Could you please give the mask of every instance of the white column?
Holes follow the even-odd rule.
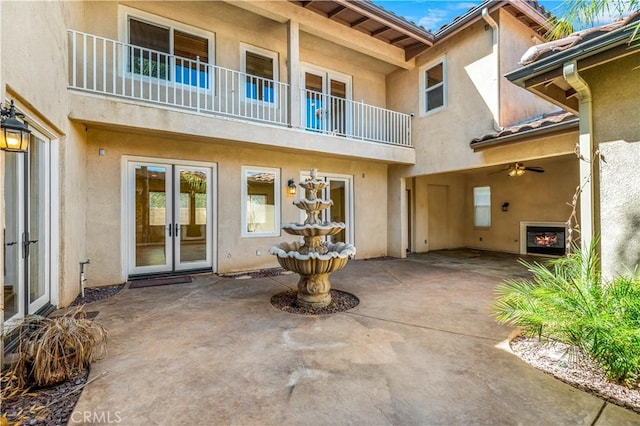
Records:
[[[287,29],[288,39],[288,57],[287,64],[289,88],[289,123],[291,127],[299,128],[301,121],[301,90],[300,47],[299,22],[289,21]]]

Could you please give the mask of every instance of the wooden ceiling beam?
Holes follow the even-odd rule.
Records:
[[[370,18],[366,16],[363,16],[350,24],[351,27],[354,28],[370,20]]]
[[[387,31],[391,30],[391,28],[387,26],[384,26],[380,28],[370,32],[370,35],[374,37]]]
[[[338,6],[338,7],[329,12],[328,12],[327,16],[328,18],[332,18],[340,13],[345,10],[346,10],[346,7],[344,6]]]

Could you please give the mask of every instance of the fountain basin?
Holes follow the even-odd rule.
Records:
[[[306,211],[311,211],[324,210],[328,208],[333,205],[333,201],[329,200],[327,201],[319,199],[310,200],[308,199],[301,199],[293,201],[293,204],[299,208]]]
[[[293,224],[286,224],[282,226],[282,229],[289,234],[293,235],[297,235],[305,237],[336,235],[345,229],[346,225],[341,222],[326,222],[322,224],[307,225]]]
[[[326,254],[313,253],[303,254],[298,252],[304,244],[300,242],[289,243],[285,242],[270,248],[270,254],[277,255],[278,262],[284,268],[300,274],[323,274],[332,272],[343,268],[351,257],[355,255],[356,251],[354,245],[343,243],[330,243],[326,244],[328,251]]]
[[[298,252],[304,248],[304,243],[298,242],[289,243],[285,242],[270,248],[270,253],[277,256],[279,264],[284,268],[299,274],[297,302],[302,306],[313,307],[324,307],[331,303],[329,274],[345,267],[348,261],[357,252],[352,244],[340,243],[326,243],[327,253],[323,254],[312,252],[304,254]]]

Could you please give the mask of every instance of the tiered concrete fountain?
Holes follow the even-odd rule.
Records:
[[[331,301],[329,274],[345,267],[349,259],[356,254],[355,246],[343,242],[331,243],[325,240],[326,236],[338,234],[345,228],[345,224],[341,222],[322,222],[320,216],[322,211],[328,208],[334,203],[330,200],[325,200],[318,198],[317,194],[329,185],[325,181],[317,179],[317,169],[311,169],[311,178],[299,183],[301,187],[305,189],[305,198],[293,201],[294,205],[306,212],[306,219],[303,224],[286,224],[281,227],[287,234],[302,236],[304,241],[290,243],[284,242],[270,248],[270,253],[277,256],[278,261],[283,268],[297,273],[301,276],[298,284],[297,303],[302,306],[318,308],[328,306]]]

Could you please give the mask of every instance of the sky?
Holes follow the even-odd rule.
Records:
[[[379,5],[410,21],[422,26],[426,29],[435,32],[443,25],[449,23],[457,16],[464,14],[468,9],[481,3],[481,0],[459,0],[455,1],[433,0],[373,0],[375,4]],[[556,15],[562,15],[562,11],[564,7],[564,1],[560,0],[539,0],[539,3],[552,13]],[[616,17],[604,17],[602,23],[613,21]]]

